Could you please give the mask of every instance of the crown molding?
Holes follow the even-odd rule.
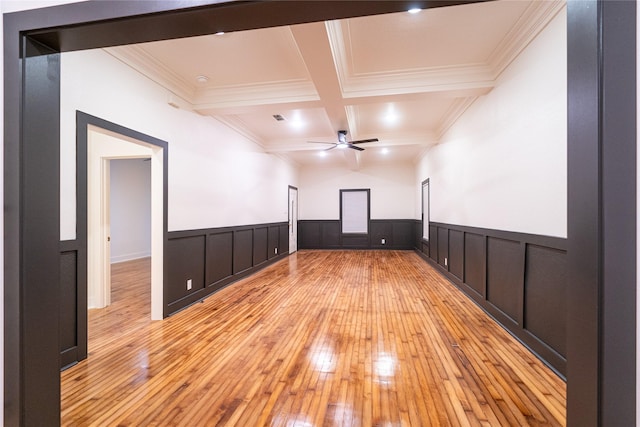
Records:
[[[201,89],[197,93],[193,103],[196,109],[217,109],[247,106],[303,102],[316,101],[320,100],[314,85],[311,81],[305,79],[254,84],[240,85]]]
[[[482,88],[492,89],[495,84],[492,71],[487,65],[464,65],[462,66],[442,67],[425,70],[374,74],[349,77],[342,85],[344,89],[343,94],[344,98],[420,93],[438,92]]]
[[[183,99],[190,104],[193,104],[196,88],[187,82],[164,64],[149,54],[139,46],[132,45],[104,48],[103,50],[126,65],[141,73],[143,75],[172,92]]]
[[[348,59],[348,51],[347,40],[340,21],[329,21],[325,23],[335,67],[344,98],[348,98],[443,91],[477,88],[492,88],[497,77],[548,24],[566,5],[566,0],[555,0],[553,1],[532,1],[522,15],[494,50],[485,63],[465,64],[448,67],[434,67],[419,69],[403,70],[391,73],[384,72],[364,74],[356,74],[352,72]]]
[[[244,122],[236,116],[230,115],[227,116],[223,115],[211,115],[211,117],[238,133],[245,138],[259,146],[263,151],[267,151],[263,140],[255,134],[251,132]]]
[[[497,78],[550,22],[566,5],[566,0],[554,0],[552,1],[531,1],[526,10],[501,41],[487,60],[494,72],[493,79]]]
[[[329,21],[325,23],[335,67],[343,97],[348,98],[431,92],[477,88],[492,88],[494,84],[494,73],[491,67],[485,64],[466,64],[447,67],[435,67],[419,69],[402,70],[397,72],[384,72],[361,74],[354,74],[350,68],[348,59],[348,49],[345,44],[346,40],[343,32],[342,25],[339,21]]]
[[[475,101],[479,97],[467,97],[465,98],[459,98],[455,100],[444,114],[436,131],[436,139],[439,141],[444,135],[453,125]]]

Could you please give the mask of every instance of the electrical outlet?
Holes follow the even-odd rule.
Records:
[[[274,253],[277,254],[278,254],[278,248],[276,248],[278,247],[274,248]]]
[[[386,244],[386,239],[384,238],[381,239],[381,243],[382,245]]]
[[[447,266],[448,264],[448,259],[446,256],[444,259],[444,265]]]
[[[191,290],[192,288],[192,279],[187,279],[186,284],[186,288],[187,290]]]

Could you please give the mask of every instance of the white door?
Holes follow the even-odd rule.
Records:
[[[101,197],[100,212],[102,251],[100,256],[102,265],[101,267],[102,275],[101,297],[105,307],[111,304],[111,231],[110,208],[110,161],[103,158],[101,164]]]
[[[289,211],[288,215],[289,221],[289,253],[293,253],[297,251],[297,232],[298,210],[298,192],[297,188],[293,187],[289,187]]]

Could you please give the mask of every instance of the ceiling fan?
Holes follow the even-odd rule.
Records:
[[[338,142],[331,143],[327,142],[307,141],[310,143],[333,144],[333,146],[324,150],[327,151],[336,148],[349,148],[354,149],[358,151],[364,151],[364,148],[359,147],[355,144],[360,144],[374,142],[378,142],[378,138],[360,140],[354,141],[347,141],[346,134],[347,136],[347,130],[340,130],[337,132],[338,138]]]

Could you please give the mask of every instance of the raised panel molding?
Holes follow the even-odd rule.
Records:
[[[487,300],[504,313],[514,322],[521,325],[520,318],[522,311],[522,292],[523,270],[520,243],[516,241],[488,237],[487,244]]]
[[[567,278],[567,261],[562,252],[556,249],[535,245],[527,245],[525,272],[525,309],[524,326],[527,330],[561,355],[566,358],[566,349],[567,329],[565,319],[567,311],[567,292],[557,292],[566,288]]]
[[[223,280],[233,276],[233,231],[213,233],[207,234],[206,251],[206,282],[208,287],[216,284]]]
[[[233,259],[233,271],[235,275],[251,268],[253,261],[253,230],[251,229],[234,230]]]
[[[438,245],[437,260],[440,265],[448,271],[449,243],[449,233],[448,229],[437,227],[437,239]]]
[[[87,356],[83,352],[84,347],[80,341],[87,339],[86,332],[82,332],[82,322],[79,321],[79,316],[86,316],[86,308],[84,313],[79,312],[79,299],[84,295],[79,288],[81,285],[79,279],[78,262],[79,252],[75,241],[66,241],[61,244],[60,263],[60,363],[61,369],[71,366]]]
[[[414,232],[416,251],[442,274],[469,296],[476,303],[562,377],[566,377],[566,357],[567,321],[566,317],[567,297],[567,240],[560,238],[431,222],[429,226],[431,241],[425,242],[417,231]],[[415,220],[415,230],[422,229],[421,221]],[[448,266],[444,267],[443,258],[448,253]]]
[[[340,220],[298,220],[299,249],[383,249],[410,250],[415,248],[415,219],[389,219],[387,220],[370,220],[369,234],[361,236],[355,235],[341,235]],[[384,245],[382,239],[386,240]]]
[[[269,232],[269,227],[262,227],[254,229],[253,239],[254,237],[253,256],[253,265],[259,265],[264,262],[269,258],[269,244],[268,240]]]
[[[248,275],[270,264],[288,256],[288,223],[271,223],[252,225],[196,230],[175,231],[169,233],[167,248],[165,286],[165,314],[171,315]],[[278,247],[278,255],[268,256],[269,247]],[[192,290],[186,290],[186,281],[189,277],[193,279]],[[286,250],[280,251],[282,244],[286,239],[287,245]]]
[[[485,261],[486,257],[485,253],[486,249],[485,237],[481,235],[472,233],[464,233],[464,277],[459,277],[460,280],[484,298],[486,298],[486,265]]]
[[[449,230],[449,271],[460,280],[463,280],[464,276],[464,233],[456,230]]]
[[[190,295],[191,293],[199,291],[205,288],[205,247],[206,235],[198,235],[178,238],[169,240],[166,257],[166,266],[168,283],[165,285],[164,294],[165,304],[170,306]],[[187,290],[187,280],[191,280],[192,286],[192,290]]]

